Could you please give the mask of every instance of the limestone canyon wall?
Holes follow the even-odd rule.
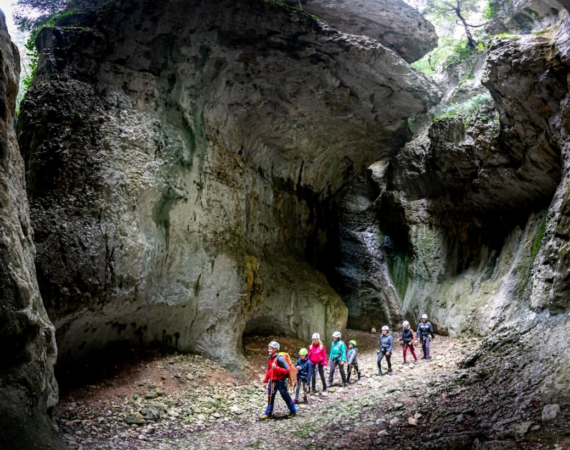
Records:
[[[481,80],[493,98],[470,116],[441,117],[417,132],[417,136],[395,155],[372,165],[368,174],[355,182],[347,191],[338,211],[340,231],[336,250],[338,254],[361,255],[354,258],[340,257],[329,275],[329,280],[345,273],[346,279],[338,289],[349,307],[349,324],[377,327],[382,320],[399,327],[400,315],[415,324],[419,315],[426,311],[440,332],[456,334],[467,332],[489,336],[482,348],[466,365],[485,362],[496,368],[505,367],[499,378],[505,380],[515,364],[515,373],[523,375],[517,383],[542,382],[542,390],[562,391],[568,380],[567,366],[570,359],[568,281],[567,209],[568,185],[568,40],[570,25],[567,12],[559,6],[557,25],[540,34],[531,33],[515,38],[499,38],[491,45]],[[370,322],[371,314],[379,319]]]
[[[403,144],[407,118],[425,111],[440,94],[398,55],[372,39],[343,34],[305,14],[263,1],[131,1],[79,4],[81,12],[68,16],[54,28],[44,29],[36,40],[42,53],[33,87],[23,103],[18,128],[21,147],[26,163],[28,188],[37,252],[38,279],[49,315],[56,327],[61,361],[73,360],[114,342],[147,344],[156,341],[184,350],[204,352],[232,366],[239,365],[242,332],[292,334],[306,340],[316,330],[327,336],[346,325],[347,307],[313,264],[325,245],[332,198],[356,175]]]
[[[24,164],[19,151],[15,131],[15,107],[20,69],[19,54],[8,33],[4,14],[0,10],[0,337],[2,344],[0,348],[0,448],[28,450],[39,447],[47,449],[64,448],[55,433],[55,428],[51,418],[51,412],[57,401],[58,394],[53,369],[57,354],[54,329],[48,318],[42,302],[35,275],[34,262],[35,253],[25,188]]]

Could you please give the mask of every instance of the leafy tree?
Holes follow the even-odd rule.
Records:
[[[14,20],[18,28],[23,31],[33,32],[48,24],[53,18],[61,13],[68,4],[68,0],[17,0],[15,4]]]
[[[474,38],[470,28],[480,27],[486,25],[486,23],[475,25],[467,23],[466,17],[472,13],[477,12],[479,4],[479,0],[428,0],[426,9],[424,10],[424,14],[431,15],[435,17],[450,21],[454,20],[462,25],[464,28],[469,47],[474,49],[477,45],[477,42]]]

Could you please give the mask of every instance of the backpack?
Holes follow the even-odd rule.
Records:
[[[295,366],[292,362],[289,354],[285,352],[279,352],[278,356],[283,358],[285,362],[286,362],[290,369],[288,376],[289,381],[289,385],[294,388],[297,384],[297,370]]]

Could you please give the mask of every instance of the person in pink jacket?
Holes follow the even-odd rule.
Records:
[[[312,337],[312,344],[309,345],[308,350],[308,358],[312,366],[312,385],[311,394],[316,393],[316,375],[318,370],[323,386],[323,392],[327,391],[325,377],[324,368],[327,364],[327,353],[324,344],[321,342],[319,333],[314,333]]]

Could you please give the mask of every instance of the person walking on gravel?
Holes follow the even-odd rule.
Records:
[[[403,344],[403,363],[406,364],[406,358],[407,350],[409,349],[411,353],[414,358],[414,364],[417,364],[418,361],[415,353],[414,346],[414,342],[415,338],[413,330],[412,330],[408,321],[403,321],[403,327],[402,336],[400,340]]]
[[[388,366],[388,370],[387,375],[392,376],[391,365],[391,358],[393,346],[393,340],[392,336],[389,331],[389,327],[385,325],[382,328],[382,333],[380,337],[380,349],[378,352],[377,361],[378,371],[375,375],[382,375],[381,361],[385,356]]]
[[[347,380],[346,378],[347,383],[350,383],[350,379],[353,368],[357,376],[357,382],[361,382],[361,373],[358,366],[357,355],[358,352],[356,340],[351,340],[349,343],[349,349],[347,355],[347,363],[348,367],[347,374]]]
[[[344,342],[340,340],[342,334],[338,331],[335,331],[332,336],[333,340],[331,347],[329,362],[329,373],[328,388],[332,385],[336,368],[338,366],[341,376],[342,382],[340,387],[346,387],[346,377],[345,373],[344,366],[346,362],[346,346]]]
[[[299,396],[301,386],[302,384],[304,395],[304,403],[307,404],[308,403],[307,394],[308,388],[312,374],[312,366],[307,356],[308,352],[306,348],[302,348],[299,352],[299,357],[296,364],[297,374],[297,385],[295,393],[294,403],[297,404]]]
[[[325,379],[324,368],[327,363],[327,355],[326,348],[320,339],[320,334],[315,332],[312,336],[312,343],[308,349],[308,358],[312,366],[312,385],[311,394],[316,393],[316,376],[318,370],[323,387],[324,392],[327,388]]]
[[[430,340],[433,340],[435,336],[431,322],[429,322],[427,314],[423,314],[421,321],[418,326],[417,331],[417,335],[421,343],[422,343],[423,357],[428,363],[430,360]]]
[[[264,387],[268,395],[268,405],[266,411],[260,418],[262,420],[268,419],[272,417],[276,393],[279,392],[290,411],[289,417],[295,417],[297,413],[295,406],[287,390],[287,380],[290,369],[284,358],[278,354],[280,346],[278,342],[273,341],[268,344],[268,361],[266,374],[264,380]]]

